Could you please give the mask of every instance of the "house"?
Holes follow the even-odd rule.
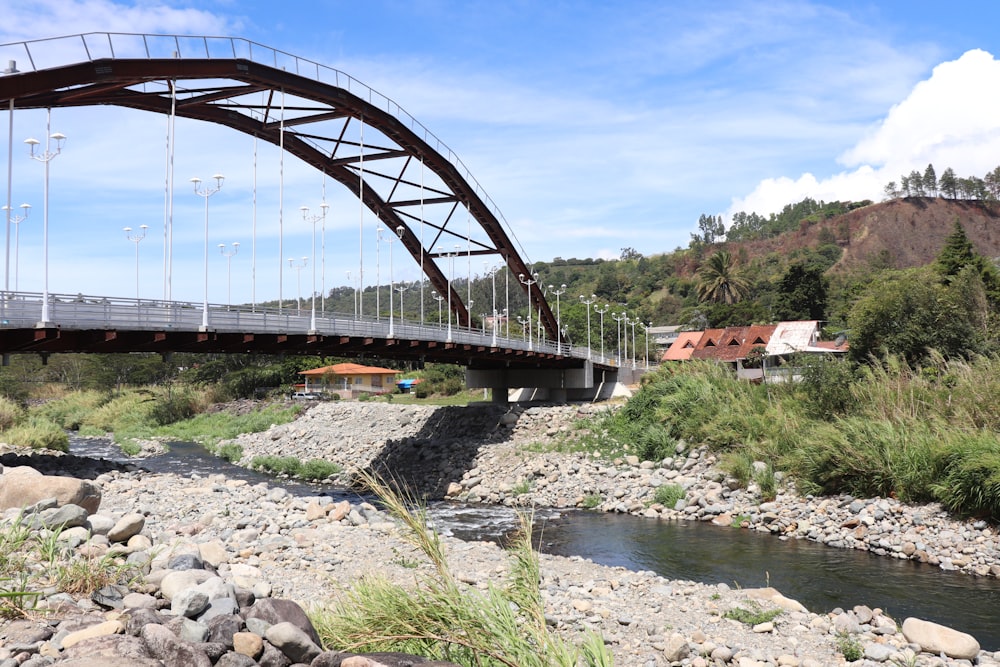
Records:
[[[850,349],[846,337],[841,336],[833,341],[821,341],[819,321],[791,321],[778,324],[767,346],[764,367],[765,371],[764,378],[766,382],[778,382],[801,379],[800,369],[789,364],[794,355],[812,354],[835,355],[843,355]]]
[[[735,369],[738,378],[752,380],[760,380],[764,377],[761,365],[767,345],[777,325],[753,325],[746,326],[727,327],[721,330],[710,330],[712,335],[704,336],[695,347],[691,355],[692,359],[711,360],[726,364]]]
[[[304,391],[311,392],[337,393],[346,398],[362,393],[372,393],[379,394],[393,391],[395,387],[395,377],[399,371],[384,368],[367,366],[353,363],[342,363],[300,372],[304,380]]]
[[[690,331],[678,333],[677,337],[662,355],[661,361],[685,361],[691,358],[691,356],[697,344],[703,335],[704,331]]]

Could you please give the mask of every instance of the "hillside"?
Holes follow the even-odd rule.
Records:
[[[898,268],[921,266],[933,261],[941,250],[945,238],[953,229],[954,220],[959,220],[979,253],[988,257],[1000,258],[1000,202],[923,197],[892,200],[867,206],[815,223],[803,222],[799,230],[761,241],[752,241],[734,245],[745,248],[747,257],[754,259],[776,252],[786,256],[795,251],[833,240],[843,249],[843,255],[831,271],[847,273],[873,264]]]

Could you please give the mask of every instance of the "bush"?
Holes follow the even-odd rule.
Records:
[[[0,397],[0,430],[5,430],[10,428],[23,418],[24,412],[20,405],[6,397]]]
[[[92,390],[74,392],[62,398],[49,401],[31,411],[35,415],[53,422],[65,429],[72,430],[78,430],[86,417],[110,399],[106,393]]]
[[[295,476],[299,474],[302,464],[300,460],[293,456],[288,456],[282,457],[271,455],[257,456],[251,460],[250,467],[270,474],[277,475],[284,474],[290,476]]]
[[[243,447],[236,443],[227,443],[217,448],[216,455],[231,463],[236,463],[243,458]]]
[[[158,397],[154,402],[149,414],[154,423],[161,426],[177,422],[192,417],[197,411],[190,395],[186,392],[173,392],[168,395]]]
[[[677,484],[666,484],[658,487],[654,494],[654,502],[662,505],[667,508],[672,509],[676,506],[677,502],[686,496],[684,488]]]
[[[314,481],[321,481],[326,479],[343,471],[340,465],[320,459],[310,459],[301,465],[298,472],[298,476],[303,479]]]
[[[12,428],[4,432],[3,437],[9,444],[22,447],[28,447],[32,449],[48,449],[67,452],[69,448],[69,439],[67,434],[59,425],[47,420],[39,418],[33,418],[26,423]]]

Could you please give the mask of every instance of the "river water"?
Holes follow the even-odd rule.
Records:
[[[1000,580],[947,572],[929,565],[871,555],[863,551],[833,548],[804,540],[784,540],[765,534],[695,522],[654,521],[635,517],[596,512],[543,510],[535,513],[540,549],[549,554],[582,556],[600,564],[654,572],[668,578],[747,588],[771,585],[817,614],[862,605],[881,608],[900,622],[909,615],[937,622],[973,635],[985,650],[1000,651]],[[282,487],[297,495],[324,495],[356,501],[360,498],[349,490],[329,485],[313,485],[280,480],[237,466],[212,455],[195,443],[175,442],[166,454],[141,460],[138,465],[153,472],[214,474]],[[438,531],[465,539],[497,540],[517,526],[517,517],[511,508],[439,502],[428,507],[431,521]],[[71,438],[71,454],[131,462],[108,440]]]

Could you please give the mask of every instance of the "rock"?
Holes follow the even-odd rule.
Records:
[[[160,590],[161,594],[165,599],[170,600],[178,593],[183,590],[188,588],[192,588],[215,576],[205,570],[180,570],[178,571],[170,571],[164,576],[160,582]]]
[[[247,619],[259,619],[273,625],[283,622],[289,622],[293,624],[306,634],[313,643],[317,645],[321,644],[320,638],[304,610],[295,601],[277,598],[268,598],[257,601],[246,614]]]
[[[664,651],[664,656],[667,661],[672,663],[680,661],[687,657],[690,653],[690,648],[687,641],[684,636],[674,632],[668,639]]]
[[[96,513],[101,503],[101,491],[93,482],[70,477],[43,475],[33,468],[24,465],[5,469],[0,477],[0,510],[30,506],[46,498],[55,498],[58,505],[74,504],[82,507],[90,514]]]
[[[171,613],[182,617],[192,618],[204,611],[208,605],[208,597],[206,593],[195,588],[187,588],[174,595],[171,600]]]
[[[74,504],[66,504],[58,507],[47,509],[39,513],[33,517],[32,523],[46,528],[53,529],[61,527],[66,528],[78,527],[86,525],[88,516],[88,511],[81,506]]]
[[[233,641],[234,651],[247,656],[255,660],[262,654],[264,649],[263,638],[255,633],[249,632],[238,632],[233,635]]]
[[[974,660],[980,651],[980,645],[971,635],[931,622],[911,617],[904,620],[902,627],[903,634],[909,642],[919,645],[924,652],[933,653],[943,653],[951,658]]]
[[[141,532],[145,524],[145,518],[142,514],[132,513],[121,517],[108,532],[107,536],[110,541],[122,543],[126,542],[132,537]]]
[[[749,589],[744,591],[747,596],[752,599],[769,602],[777,606],[786,611],[795,612],[807,612],[808,610],[800,603],[795,600],[786,597],[772,587],[765,587],[767,588]]]
[[[163,625],[147,624],[141,629],[140,636],[152,656],[168,665],[183,665],[187,667],[212,667],[212,662],[205,652],[183,641]]]
[[[296,625],[290,622],[280,622],[269,627],[266,633],[265,638],[293,661],[307,663],[321,653],[320,647],[302,630]]]
[[[64,637],[60,643],[64,649],[71,647],[82,641],[102,636],[116,634],[121,634],[124,630],[123,624],[117,620],[110,620],[71,633]]]

